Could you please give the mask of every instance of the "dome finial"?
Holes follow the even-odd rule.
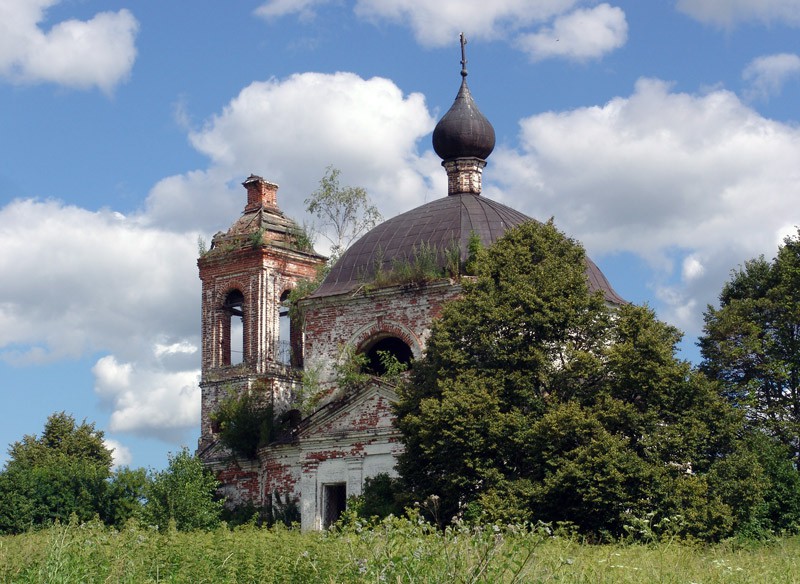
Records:
[[[467,77],[468,73],[466,66],[467,62],[466,55],[466,48],[467,40],[464,33],[461,31],[460,36],[461,52],[462,56],[461,63],[462,67],[461,74],[462,77]]]

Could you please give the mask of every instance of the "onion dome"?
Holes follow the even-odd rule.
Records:
[[[476,158],[484,160],[491,154],[495,145],[495,134],[494,129],[486,117],[481,113],[472,97],[466,81],[467,76],[465,51],[464,47],[466,42],[462,33],[461,41],[462,45],[462,82],[455,100],[452,106],[435,127],[432,138],[434,150],[440,158],[446,161],[458,158]]]

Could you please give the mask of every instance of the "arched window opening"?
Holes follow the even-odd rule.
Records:
[[[364,368],[365,372],[378,376],[382,376],[387,373],[386,360],[387,356],[398,363],[409,366],[413,358],[413,353],[409,345],[401,339],[397,337],[384,337],[370,345],[365,352],[367,363]]]
[[[276,360],[281,363],[288,365],[291,361],[292,348],[291,341],[291,325],[289,313],[289,298],[290,290],[286,290],[280,295],[279,316],[278,347]]]
[[[242,293],[237,290],[232,290],[226,297],[223,306],[223,308],[228,318],[224,325],[222,365],[236,365],[244,362],[244,298]]]

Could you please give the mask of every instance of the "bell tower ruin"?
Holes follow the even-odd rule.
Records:
[[[326,258],[315,252],[305,232],[291,219],[285,216],[277,204],[277,185],[252,174],[243,184],[247,192],[247,200],[242,215],[229,229],[214,236],[209,250],[198,259],[199,274],[202,284],[201,434],[198,452],[204,462],[219,471],[224,471],[225,452],[218,447],[217,431],[211,417],[221,401],[233,393],[256,392],[257,398],[273,405],[276,413],[285,409],[300,381],[303,345],[302,330],[291,326],[288,316],[287,296],[302,279],[313,279]]]

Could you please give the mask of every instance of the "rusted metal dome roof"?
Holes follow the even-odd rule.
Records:
[[[425,244],[438,251],[438,265],[444,270],[447,259],[444,252],[455,245],[459,248],[462,262],[467,259],[469,238],[473,232],[479,236],[484,246],[489,246],[503,235],[510,228],[533,219],[509,207],[481,196],[472,194],[459,194],[438,199],[390,219],[374,228],[350,247],[336,263],[322,284],[311,297],[316,298],[348,293],[373,280],[378,269],[389,272],[396,261],[413,260],[415,251]],[[624,300],[615,292],[606,278],[595,264],[588,257],[586,271],[590,290],[601,290],[606,300],[616,304],[625,304]]]

